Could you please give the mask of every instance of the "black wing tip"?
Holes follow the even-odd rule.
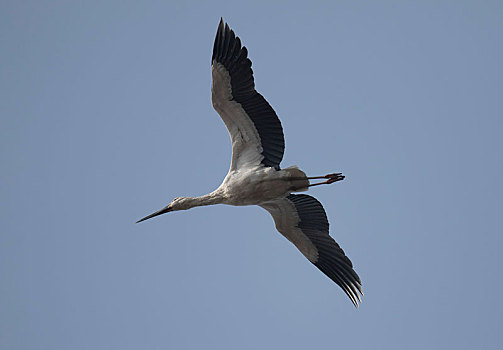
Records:
[[[364,295],[361,282],[359,280],[349,277],[342,271],[337,271],[340,269],[324,262],[326,263],[314,263],[314,265],[330,279],[338,285],[349,298],[355,307],[357,309],[362,302],[362,298]]]
[[[216,34],[213,48],[212,61],[216,60],[217,62],[222,63],[229,69],[229,64],[236,64],[241,65],[244,61],[249,61],[249,65],[251,68],[251,62],[248,58],[248,52],[245,46],[243,46],[239,37],[234,32],[226,22],[224,22],[222,17],[221,17]]]
[[[223,41],[230,35],[234,34],[232,30],[230,28],[228,24],[229,23],[224,22],[223,17],[221,17],[219,23],[216,34],[214,44],[212,58],[212,62],[216,59],[221,58],[220,56],[226,53],[223,47]]]
[[[337,284],[344,292],[350,299],[357,309],[359,305],[362,301],[362,297],[365,295],[362,289],[362,284],[359,277],[352,268],[350,273],[346,270],[347,266],[343,267],[338,264],[334,266],[333,262],[327,261],[326,258],[324,262],[312,263],[331,280]]]
[[[361,279],[351,266],[340,262],[335,264],[327,259],[323,259],[326,261],[322,264],[313,264],[319,269],[329,278],[339,286],[351,300],[357,309],[362,300],[363,294]]]

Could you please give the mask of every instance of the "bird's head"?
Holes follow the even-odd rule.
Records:
[[[137,221],[137,223],[138,223],[162,214],[173,211],[185,210],[189,209],[193,207],[191,198],[183,197],[176,197],[165,207]]]
[[[193,206],[193,198],[183,197],[175,197],[166,208],[170,208],[170,211],[186,210],[192,208]]]

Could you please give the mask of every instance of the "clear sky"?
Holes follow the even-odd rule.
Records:
[[[0,349],[443,349],[501,349],[503,316],[502,283],[503,207],[503,3],[499,1],[273,1],[185,2],[154,1],[1,1],[0,8]],[[249,48],[258,90],[268,99],[283,123],[287,147],[282,166],[298,165],[312,176],[341,171],[347,176],[343,182],[310,190],[325,206],[331,225],[331,233],[349,255],[362,279],[366,297],[357,310],[341,290],[312,265],[275,230],[271,216],[259,207],[216,206],[171,213],[137,225],[134,221],[168,204],[174,197],[202,195],[216,188],[228,170],[231,148],[226,128],[210,104],[210,65],[213,40],[221,15]]]

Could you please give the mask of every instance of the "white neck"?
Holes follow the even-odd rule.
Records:
[[[186,210],[194,207],[211,205],[218,204],[223,202],[224,198],[220,192],[217,190],[203,196],[197,197],[182,197],[175,199],[171,205],[173,211],[180,210]]]

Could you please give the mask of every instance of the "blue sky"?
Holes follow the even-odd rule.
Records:
[[[0,349],[253,349],[282,348],[423,349],[427,348],[500,349],[503,302],[499,297],[503,222],[502,152],[503,106],[503,4],[498,1],[419,1],[241,2],[3,1],[0,12]],[[357,311],[340,289],[317,270],[277,232],[268,213],[257,207],[215,206],[168,214],[138,225],[134,221],[166,205],[173,197],[203,195],[218,186],[228,170],[231,149],[227,131],[210,103],[210,65],[212,45],[220,15],[233,27],[250,52],[258,90],[266,97],[282,120],[287,145],[282,167],[297,165],[313,176],[342,171],[347,177],[343,182],[310,190],[324,205],[331,223],[331,233],[349,255],[362,279],[366,297]]]

